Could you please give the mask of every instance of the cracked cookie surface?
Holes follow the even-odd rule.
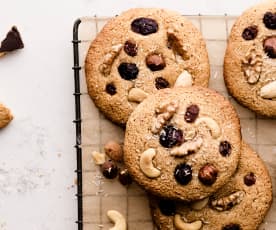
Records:
[[[238,102],[259,114],[270,117],[276,117],[276,32],[276,1],[268,1],[266,2],[255,6],[247,10],[238,18],[233,27],[229,38],[224,61],[224,77],[226,85],[230,94],[237,99]]]
[[[124,125],[131,113],[142,100],[149,94],[155,93],[159,90],[165,88],[172,88],[181,74],[181,79],[176,83],[191,84],[207,87],[210,73],[208,57],[205,43],[200,33],[192,23],[178,13],[162,9],[152,9],[131,9],[112,19],[107,23],[92,43],[88,51],[85,63],[86,80],[89,94],[98,108],[110,119],[119,124]],[[139,94],[136,92],[137,98],[133,97],[133,93],[129,96],[133,89],[139,89]],[[188,74],[188,76],[182,74],[185,70]]]
[[[174,230],[175,228],[176,215],[180,215],[183,222],[191,223],[197,221],[201,221],[202,225],[201,230],[223,230],[227,229],[256,230],[263,220],[272,202],[272,186],[269,174],[263,162],[260,158],[247,144],[243,143],[242,148],[241,159],[236,172],[229,182],[208,199],[193,203],[188,203],[172,201],[164,201],[159,198],[153,196],[149,196],[153,219],[159,229],[166,230]],[[166,211],[170,208],[170,212]]]
[[[131,115],[127,124],[124,146],[124,159],[125,163],[133,177],[139,184],[147,190],[159,196],[184,200],[195,200],[204,198],[215,192],[219,188],[225,184],[233,174],[238,164],[240,153],[240,147],[241,139],[239,119],[233,107],[228,100],[214,91],[206,88],[193,86],[195,87],[181,87],[173,89],[164,89],[155,94],[150,96],[139,105]],[[144,157],[147,152],[147,158]]]

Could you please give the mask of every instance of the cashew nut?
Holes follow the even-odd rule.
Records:
[[[95,164],[98,165],[102,165],[105,161],[105,154],[94,151],[92,153],[92,157],[94,161]]]
[[[274,82],[271,82],[267,84],[260,89],[260,95],[262,98],[269,99],[276,99],[276,81],[272,81]]]
[[[155,178],[159,176],[161,172],[160,171],[159,169],[155,168],[152,161],[156,153],[155,149],[151,148],[149,148],[141,154],[140,161],[140,167],[142,171],[147,177],[151,178]]]
[[[207,205],[209,201],[209,197],[203,199],[192,203],[191,206],[193,210],[197,210],[198,211],[202,209]]]
[[[188,71],[184,70],[178,77],[174,85],[174,87],[183,87],[192,86],[193,84],[193,80],[191,75]]]
[[[195,140],[192,140],[185,142],[180,146],[175,148],[171,151],[171,155],[180,157],[181,156],[188,155],[188,154],[197,152],[200,148],[202,146],[203,142],[202,137],[201,139],[200,137]]]
[[[133,102],[137,102],[139,103],[143,101],[148,95],[148,94],[141,89],[137,88],[132,88],[129,92],[128,96],[128,100]]]
[[[114,223],[114,225],[111,229],[110,227],[109,230],[125,230],[127,229],[126,225],[126,221],[122,214],[115,210],[109,210],[107,213],[108,218]]]
[[[174,218],[174,224],[177,230],[199,230],[202,226],[202,221],[200,221],[200,220],[189,223],[184,222],[184,221],[179,214],[176,214]]]
[[[209,117],[200,117],[202,118],[198,118],[195,123],[198,127],[201,123],[205,123],[208,128],[210,129],[212,137],[215,139],[219,137],[221,134],[221,130],[217,122],[213,119]]]

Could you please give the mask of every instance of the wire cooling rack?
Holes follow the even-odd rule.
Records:
[[[119,206],[126,217],[128,222],[128,229],[132,230],[141,229],[150,230],[155,229],[152,223],[146,200],[146,194],[137,186],[132,184],[130,188],[124,188],[115,182],[105,181],[91,159],[91,154],[92,150],[102,150],[102,146],[108,139],[113,138],[116,134],[117,141],[123,141],[123,131],[110,122],[105,119],[94,106],[87,93],[84,71],[84,62],[87,50],[91,42],[104,25],[111,18],[94,16],[95,17],[84,17],[76,20],[73,29],[73,38],[74,64],[73,68],[75,88],[74,94],[75,100],[75,111],[76,141],[75,145],[77,160],[77,185],[78,219],[76,222],[78,226],[78,230],[95,230],[99,229],[104,230],[112,226],[105,217],[105,213],[110,203]],[[259,153],[266,163],[272,177],[274,183],[276,180],[276,165],[272,162],[276,162],[276,120],[272,120],[259,117],[250,111],[236,103],[228,94],[223,79],[223,59],[228,36],[236,17],[227,15],[217,16],[195,15],[190,15],[186,16],[201,32],[206,41],[211,67],[211,75],[209,86],[229,98],[234,105],[238,113],[241,120],[243,139],[253,147]],[[270,211],[264,223],[260,229],[272,230],[276,229],[276,202],[274,202]],[[131,210],[134,205],[137,211]]]

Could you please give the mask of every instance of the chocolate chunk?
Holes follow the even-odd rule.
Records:
[[[159,141],[162,146],[168,148],[170,148],[176,145],[179,145],[184,141],[183,134],[182,130],[176,128],[171,125],[167,125],[169,126],[165,126],[163,130],[161,131]]]
[[[275,57],[276,59],[276,37],[274,36],[272,37],[270,37],[266,39],[265,40],[263,44],[264,50],[266,52],[267,56],[274,59]]]
[[[242,37],[246,40],[251,40],[255,39],[258,33],[258,29],[257,26],[253,25],[254,26],[250,26],[246,28],[245,28],[242,34]]]
[[[256,177],[254,173],[251,172],[249,173],[248,174],[244,176],[244,182],[247,186],[251,186],[255,184],[256,182]]]
[[[116,163],[111,160],[106,161],[104,164],[101,165],[101,170],[103,175],[108,179],[113,179],[117,176],[118,172],[118,169]]]
[[[198,116],[200,108],[199,110],[199,107],[196,105],[189,105],[191,106],[187,107],[186,112],[184,118],[186,122],[191,123],[195,121]]]
[[[119,180],[121,184],[127,186],[125,185],[130,185],[132,182],[132,178],[129,173],[127,169],[122,169],[124,170],[120,170],[119,175]]]
[[[8,52],[13,51],[15,50],[24,48],[24,45],[19,32],[15,26],[13,26],[11,30],[7,33],[6,37],[1,43],[0,52]]]
[[[276,14],[271,12],[266,12],[263,18],[263,22],[268,29],[276,29]]]
[[[155,80],[155,85],[158,90],[161,89],[168,88],[170,85],[168,81],[162,77],[157,77]]]
[[[177,165],[174,172],[174,176],[177,182],[181,184],[182,185],[187,185],[192,179],[192,170],[191,166],[185,163],[184,163]]]
[[[141,17],[142,18],[138,18],[133,21],[132,20],[131,27],[132,31],[136,33],[138,33],[142,35],[148,35],[154,33],[156,33],[158,30],[158,24],[154,19]]]
[[[139,70],[137,66],[135,65],[137,64],[131,63],[121,63],[118,68],[118,71],[121,77],[126,80],[131,80],[136,79],[139,72]]]

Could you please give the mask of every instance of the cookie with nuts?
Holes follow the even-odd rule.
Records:
[[[208,57],[205,43],[200,33],[193,24],[180,14],[167,10],[166,9],[143,9],[131,9],[112,19],[107,23],[92,43],[88,51],[85,63],[86,80],[88,88],[88,92],[98,108],[111,120],[121,125],[125,125],[129,116],[139,103],[143,101],[149,94],[153,94],[164,88],[171,88],[175,86],[186,86],[195,85],[207,87],[210,73]]]
[[[269,117],[276,117],[276,25],[276,1],[267,1],[267,2],[257,5],[244,12],[237,20],[233,27],[229,38],[224,61],[224,79],[229,92],[238,102],[259,114]]]
[[[227,184],[220,189],[213,195],[202,200],[191,203],[187,203],[169,200],[165,200],[153,196],[149,196],[153,219],[159,229],[166,230],[184,230],[188,229],[199,230],[256,230],[262,222],[266,214],[270,207],[272,200],[272,186],[270,177],[265,165],[260,158],[247,144],[243,143],[241,157],[237,171]]]
[[[130,173],[137,182],[147,190],[155,194],[163,197],[179,199],[188,201],[200,199],[209,196],[225,184],[234,173],[239,161],[241,140],[239,119],[231,103],[221,95],[210,89],[192,86],[194,87],[181,87],[173,89],[165,89],[155,94],[150,96],[139,105],[131,115],[127,124],[124,145],[124,161]]]

